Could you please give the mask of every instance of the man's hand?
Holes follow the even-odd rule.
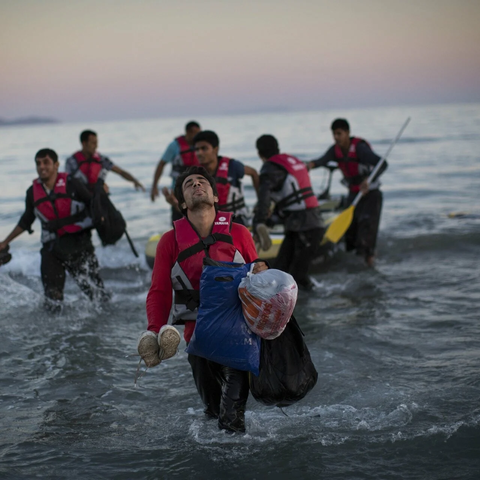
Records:
[[[366,179],[360,184],[359,188],[363,195],[367,194],[369,191],[369,186],[368,179]]]
[[[169,189],[166,187],[162,188],[162,192],[167,202],[168,203],[173,206],[179,209],[178,205],[178,201],[174,194],[173,190]]]
[[[313,161],[306,162],[306,166],[308,171],[310,171],[310,170],[315,168],[315,165]]]
[[[258,261],[260,262],[255,262],[253,268],[252,273],[255,274],[259,273],[268,269],[268,268],[267,264],[263,261]]]
[[[144,192],[146,191],[144,187],[138,180],[134,179],[133,182],[136,190],[142,190]]]
[[[153,367],[159,364],[161,361],[159,357],[159,347],[158,343],[157,334],[151,331],[143,332],[138,340],[137,350],[142,359],[144,360],[147,367]]]
[[[152,202],[156,201],[155,200],[159,195],[158,187],[155,185],[156,186],[152,186],[150,196]]]
[[[9,242],[3,241],[1,242],[0,243],[0,251],[1,251],[7,248],[9,244],[7,243]]]

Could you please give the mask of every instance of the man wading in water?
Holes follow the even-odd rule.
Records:
[[[379,189],[380,183],[377,178],[388,168],[386,161],[371,183],[366,182],[368,177],[381,158],[373,152],[369,144],[363,139],[356,137],[350,137],[350,128],[346,119],[337,119],[332,122],[331,128],[335,143],[322,157],[307,163],[307,169],[311,169],[319,167],[338,168],[342,171],[344,178],[342,182],[349,190],[346,207],[352,203],[359,191],[364,193],[355,209],[353,221],[345,234],[346,251],[356,250],[356,254],[364,256],[367,265],[371,267],[374,265],[374,256],[383,199],[382,193]]]
[[[174,327],[167,325],[172,303],[172,289],[174,293],[173,325],[184,324],[184,337],[187,345],[193,334],[198,311],[200,278],[206,253],[212,260],[242,263],[252,263],[258,258],[251,234],[244,226],[232,222],[232,213],[217,211],[218,194],[214,178],[202,167],[192,167],[176,179],[175,194],[184,217],[174,222],[174,228],[163,235],[157,247],[156,258],[152,275],[152,283],[147,298],[148,331],[140,337],[138,350],[148,366],[155,366],[162,360],[174,355],[181,338]],[[234,369],[189,353],[188,358],[198,392],[205,406],[205,413],[208,417],[218,419],[219,428],[232,432],[245,432],[245,408],[249,392],[249,381],[248,372]],[[257,273],[267,269],[266,263],[258,260],[252,273]]]
[[[27,230],[31,233],[31,227],[36,217],[41,221],[41,276],[45,294],[45,308],[56,313],[62,310],[63,293],[67,271],[85,294],[91,299],[98,298],[103,301],[109,300],[110,294],[104,290],[103,282],[98,273],[99,267],[91,239],[92,220],[87,214],[89,205],[93,196],[81,181],[58,171],[59,165],[57,153],[50,149],[42,149],[35,155],[35,160],[38,176],[26,193],[26,208],[18,224],[0,245],[0,252],[14,239]]]

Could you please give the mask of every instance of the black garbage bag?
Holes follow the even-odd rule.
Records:
[[[259,377],[250,373],[250,389],[253,396],[258,402],[271,406],[285,407],[293,404],[304,398],[317,382],[318,374],[312,361],[307,347],[303,339],[304,335],[293,315],[280,336],[272,340],[266,340],[262,339]]]

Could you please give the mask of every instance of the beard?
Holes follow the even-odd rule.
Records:
[[[207,194],[200,196],[193,196],[191,200],[191,204],[192,205],[188,206],[188,209],[192,211],[205,209],[214,206],[214,202],[212,198],[209,198]]]

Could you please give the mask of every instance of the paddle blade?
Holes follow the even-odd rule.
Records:
[[[329,241],[333,243],[337,243],[343,236],[349,227],[352,221],[354,212],[354,206],[352,205],[339,214],[333,221],[328,228],[324,236],[322,243]]]

